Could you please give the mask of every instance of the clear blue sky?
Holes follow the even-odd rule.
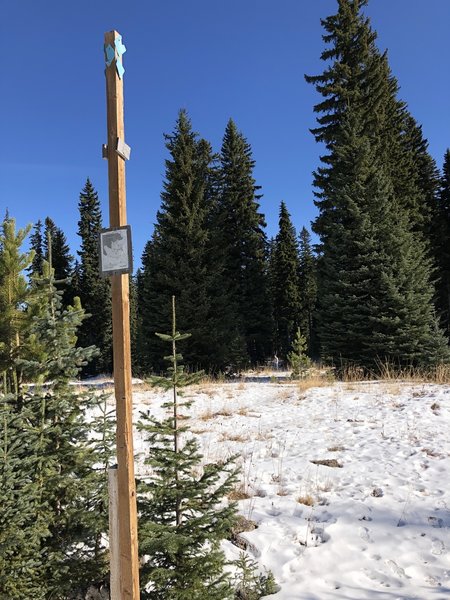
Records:
[[[226,123],[231,116],[253,147],[256,179],[264,195],[261,205],[268,223],[267,235],[276,235],[280,200],[285,200],[297,229],[308,226],[316,214],[312,190],[312,172],[318,164],[320,151],[308,129],[316,125],[312,106],[320,100],[313,87],[305,83],[303,75],[320,73],[325,65],[318,59],[323,48],[320,18],[336,12],[335,0],[113,0],[0,0],[2,55],[0,75],[1,106],[0,117],[0,216],[8,208],[20,227],[49,216],[65,231],[73,252],[77,249],[78,197],[88,175],[102,198],[104,226],[108,226],[107,199],[107,164],[101,157],[101,146],[106,140],[106,121],[103,40],[104,32],[117,28],[128,50],[124,56],[125,121],[126,141],[132,148],[131,160],[127,164],[127,196],[128,220],[133,230],[135,261],[139,262],[143,247],[150,237],[160,200],[166,154],[162,133],[172,131],[179,108],[187,108],[195,130],[212,143],[215,150],[219,150]],[[440,168],[446,147],[450,147],[449,0],[372,0],[367,11],[379,36],[378,47],[389,50],[390,65],[401,86],[400,96],[404,99],[430,142],[430,151]]]

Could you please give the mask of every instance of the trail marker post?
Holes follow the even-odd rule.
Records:
[[[137,539],[137,516],[132,426],[132,395],[129,302],[129,273],[111,274],[114,370],[114,379],[117,421],[116,440],[117,450],[118,542],[120,557],[119,565],[120,600],[139,600],[139,569]],[[122,42],[122,37],[117,31],[105,32],[104,44],[106,67],[107,127],[108,134],[107,145],[103,147],[103,157],[108,159],[110,229],[126,228],[126,218],[125,160],[130,156],[130,149],[125,143],[123,109],[123,73],[122,56],[126,49]]]

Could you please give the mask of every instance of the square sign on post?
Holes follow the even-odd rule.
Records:
[[[100,255],[100,273],[102,277],[107,277],[113,275],[132,273],[132,257],[131,234],[131,227],[128,225],[124,226],[101,230],[100,235],[99,251]]]

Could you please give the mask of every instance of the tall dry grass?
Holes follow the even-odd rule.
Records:
[[[354,365],[350,365],[342,368],[337,371],[336,376],[342,381],[346,383],[355,383],[359,381],[369,381],[380,380],[390,382],[423,383],[450,384],[450,364],[439,364],[434,366],[424,367],[418,367],[414,365],[400,366],[392,362],[384,361],[377,364],[374,369],[369,369]]]

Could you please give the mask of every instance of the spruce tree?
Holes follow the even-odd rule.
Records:
[[[139,321],[138,308],[138,278],[139,272],[134,276],[130,275],[129,280],[130,317],[130,338],[131,352],[132,372],[136,374],[139,369],[138,342]]]
[[[435,242],[434,249],[436,258],[437,270],[437,309],[441,324],[448,339],[450,336],[450,150],[447,150],[444,157],[443,170],[441,179],[440,192],[438,198],[438,205],[434,222]]]
[[[70,249],[68,245],[66,237],[62,229],[56,226],[52,219],[48,217],[45,220],[43,247],[45,260],[49,261],[51,256],[51,263],[54,270],[55,281],[63,281],[68,279],[71,275],[73,258],[70,253]],[[51,243],[51,248],[49,248],[49,238]]]
[[[48,511],[40,503],[40,487],[32,475],[36,472],[37,453],[37,433],[30,427],[24,415],[23,366],[18,362],[22,357],[30,358],[30,343],[29,328],[31,320],[26,309],[31,295],[24,273],[32,264],[34,251],[23,253],[21,247],[29,228],[15,231],[15,220],[8,215],[3,222],[0,240],[0,372],[1,376],[0,395],[0,420],[2,424],[2,434],[0,438],[0,487],[2,491],[2,501],[0,507],[0,589],[5,598],[16,600],[27,598],[45,599],[45,594],[40,577],[43,572],[43,558],[41,552],[41,541],[48,536]]]
[[[417,245],[417,236],[411,231],[407,213],[396,204],[393,187],[371,149],[370,141],[348,112],[347,125],[343,126],[341,139],[336,146],[336,154],[345,177],[340,188],[336,188],[334,217],[337,222],[323,249],[321,290],[319,316],[322,350],[325,357],[346,363],[351,362],[373,368],[380,362],[393,362],[396,366],[429,364],[445,359],[447,354],[442,336],[436,333],[432,301],[433,291],[430,281],[430,261],[423,246]],[[433,339],[437,345],[432,348]]]
[[[83,347],[94,345],[99,348],[100,354],[85,367],[85,374],[95,374],[112,371],[112,333],[111,310],[111,297],[109,280],[100,278],[98,245],[99,235],[102,228],[101,210],[98,195],[88,178],[80,195],[79,204],[80,219],[78,223],[78,234],[81,239],[81,246],[78,252],[79,258],[79,263],[76,280],[77,286],[75,293],[79,297],[88,317],[82,324],[79,333],[79,344]]]
[[[262,362],[270,352],[272,328],[267,276],[266,272],[267,244],[264,215],[259,212],[259,189],[253,177],[254,162],[250,145],[230,118],[225,131],[220,156],[220,179],[215,234],[221,245],[223,270],[222,277],[225,289],[229,290],[229,304],[232,309],[231,323],[235,324],[245,340],[248,357],[252,363]]]
[[[34,254],[31,266],[28,269],[31,277],[38,276],[42,274],[43,263],[44,257],[43,240],[42,229],[42,223],[39,219],[34,226],[32,235],[30,237],[30,249],[33,250]]]
[[[41,587],[47,590],[45,597],[65,599],[76,590],[87,590],[90,584],[104,577],[107,570],[107,555],[100,539],[107,529],[108,519],[105,468],[113,450],[105,437],[111,429],[108,424],[92,438],[93,426],[87,414],[102,402],[93,391],[80,395],[69,382],[78,377],[81,368],[98,352],[93,346],[87,348],[75,347],[78,329],[85,315],[78,301],[73,307],[63,308],[60,292],[56,289],[53,269],[45,262],[43,277],[37,283],[37,291],[29,309],[34,316],[29,332],[39,350],[39,356],[33,360],[19,359],[27,379],[34,381],[35,385],[24,392],[22,416],[27,422],[27,427],[36,433],[34,452],[37,458],[32,478],[40,485],[40,504],[46,511],[48,534],[41,542],[41,553],[43,564]],[[98,441],[99,432],[104,438],[106,446]]]
[[[279,220],[279,230],[275,240],[272,252],[272,265],[273,315],[275,327],[276,351],[285,359],[290,348],[300,321],[300,302],[298,249],[295,230],[284,202],[281,202]]]
[[[415,220],[414,227],[421,233],[431,250],[435,242],[435,234],[434,227],[438,205],[438,197],[440,186],[440,174],[435,161],[428,152],[428,141],[424,138],[422,128],[407,111],[403,120],[403,132],[401,136],[403,157],[409,157],[409,168],[404,176],[414,183],[418,199],[419,215]],[[432,251],[431,256],[436,259]]]
[[[425,222],[423,215],[425,196],[408,173],[408,164],[413,162],[410,153],[402,152],[407,116],[405,105],[396,99],[398,86],[389,69],[386,55],[381,55],[374,44],[376,35],[371,29],[369,21],[359,10],[368,3],[363,0],[339,0],[338,13],[322,21],[326,32],[324,40],[332,46],[322,54],[322,59],[334,61],[322,75],[307,78],[325,98],[314,110],[323,114],[318,119],[319,127],[313,130],[317,140],[325,143],[328,152],[315,176],[320,214],[313,227],[322,239],[319,266],[319,327],[323,355],[336,361],[353,361],[373,367],[380,360],[391,360],[398,364],[437,362],[446,356],[442,335],[437,334],[432,302],[431,265],[424,236]]]
[[[210,168],[212,156],[210,145],[204,140],[199,140],[186,113],[183,109],[179,114],[174,132],[166,137],[170,158],[166,160],[166,172],[161,207],[157,214],[157,221],[152,238],[147,244],[142,259],[143,267],[139,282],[139,317],[141,321],[140,351],[146,370],[160,370],[163,366],[161,340],[153,340],[155,331],[162,330],[170,320],[170,312],[165,299],[175,294],[178,299],[178,318],[181,327],[190,329],[192,337],[185,354],[187,363],[195,367],[213,368],[220,361],[211,338],[215,333],[215,322],[218,316],[211,298],[211,291],[214,286],[214,273],[211,269],[211,262],[208,225],[210,209],[208,194]]]
[[[309,356],[317,355],[318,351],[315,327],[315,310],[317,302],[317,271],[316,258],[313,253],[311,245],[311,237],[307,229],[303,227],[299,235],[299,277],[300,299],[300,329],[305,335],[308,346],[308,352]]]
[[[37,456],[36,452],[39,448],[39,434],[32,428],[23,411],[17,409],[18,399],[16,393],[6,393],[4,388],[0,395],[0,417],[2,425],[2,434],[0,438],[0,484],[2,491],[2,501],[0,507],[0,583],[1,597],[10,600],[22,600],[26,598],[44,600],[48,597],[45,583],[45,553],[42,548],[50,534],[49,527],[51,520],[48,508],[42,502],[42,493],[40,481],[34,476],[42,458]]]
[[[300,328],[297,328],[296,334],[292,344],[292,350],[288,353],[287,358],[292,370],[291,378],[304,377],[311,363],[310,359],[307,355],[307,342],[306,337],[302,335]]]
[[[170,364],[168,377],[153,377],[150,383],[170,392],[167,402],[162,406],[168,410],[167,418],[161,421],[143,414],[139,426],[145,432],[148,445],[145,462],[151,469],[148,480],[141,485],[139,530],[140,534],[139,548],[145,559],[141,572],[142,599],[176,600],[231,599],[233,595],[228,576],[224,572],[225,558],[220,548],[220,541],[225,538],[234,520],[235,510],[234,505],[219,506],[236,481],[236,472],[232,465],[232,457],[220,465],[209,463],[204,465],[197,441],[191,436],[185,419],[180,420],[180,409],[187,410],[191,404],[190,400],[181,402],[181,389],[198,381],[202,373],[186,374],[181,363],[182,358],[177,349],[177,344],[190,336],[177,331],[175,311],[175,297],[172,301],[172,330],[170,334],[157,334],[162,341],[171,345],[171,353],[167,358]]]
[[[44,237],[43,243],[44,259],[51,263],[54,270],[54,274],[57,287],[63,291],[63,304],[68,305],[72,302],[75,295],[75,291],[71,281],[73,257],[70,252],[66,237],[62,229],[57,227],[51,218],[47,217],[45,220]]]
[[[152,351],[152,345],[150,339],[152,324],[148,322],[148,316],[151,315],[151,302],[149,302],[149,294],[151,290],[151,283],[153,279],[153,273],[152,269],[154,258],[151,254],[153,246],[151,239],[146,244],[143,251],[141,261],[143,267],[136,272],[137,294],[137,321],[138,323],[136,341],[138,369],[141,373],[147,374],[151,372],[155,361]]]
[[[111,455],[110,428],[104,419],[101,424],[88,418],[87,411],[97,407],[99,399],[94,392],[79,396],[69,380],[77,377],[81,368],[95,352],[94,348],[76,348],[77,330],[85,314],[78,303],[64,310],[60,294],[55,287],[54,273],[49,264],[44,261],[42,277],[34,279],[28,295],[20,306],[27,318],[20,332],[20,342],[11,358],[11,368],[24,375],[9,385],[8,377],[4,375],[0,408],[3,432],[0,444],[0,483],[6,492],[0,508],[0,587],[11,600],[26,598],[65,600],[77,591],[86,591],[89,584],[105,576],[107,568],[105,551],[101,539],[107,528],[105,463]],[[20,268],[25,269],[28,261],[22,261]],[[34,386],[24,385],[31,380]]]
[[[47,216],[44,221],[43,244],[44,259],[48,262],[50,261],[52,264],[53,258],[54,241],[56,234],[57,229],[56,225],[52,219]]]

